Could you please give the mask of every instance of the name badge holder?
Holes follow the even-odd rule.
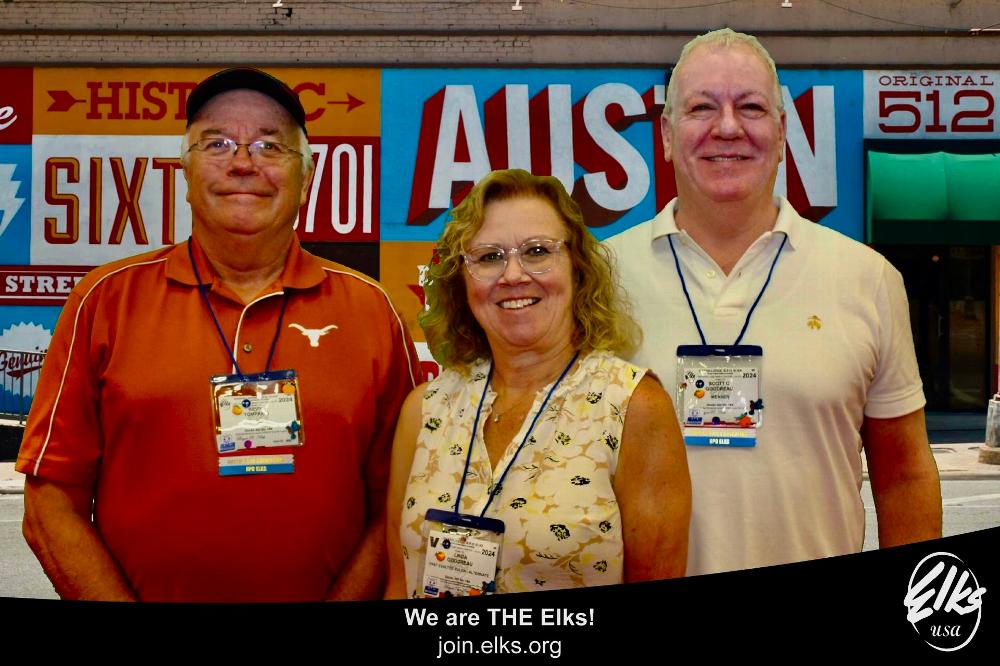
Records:
[[[701,345],[680,345],[677,349],[677,398],[676,405],[685,443],[690,446],[756,447],[756,430],[761,424],[764,405],[762,379],[763,351],[761,346],[740,344],[748,328],[752,316],[769,284],[778,260],[788,239],[785,234],[771,263],[766,279],[748,312],[742,328],[733,345],[708,345],[687,287],[671,235],[668,239],[680,283],[701,341]]]
[[[417,578],[421,581],[419,597],[434,598],[487,595],[496,593],[496,580],[502,547],[505,526],[502,520],[428,508],[422,530],[426,551],[424,560],[420,565]]]
[[[293,369],[271,371],[271,366],[288,301],[288,295],[284,294],[275,331],[263,373],[247,374],[243,373],[229,344],[207,295],[207,285],[202,282],[193,256],[192,239],[188,239],[188,254],[200,293],[210,314],[219,336],[230,358],[235,374],[212,376],[210,380],[213,421],[220,476],[235,476],[269,474],[288,474],[294,472],[294,454],[242,455],[228,455],[262,448],[300,446],[304,444],[298,380],[296,373]]]
[[[681,345],[677,351],[677,408],[685,443],[692,446],[715,446],[752,447],[756,445],[756,429],[761,425],[763,405],[761,379],[763,354],[761,346],[747,345],[710,346],[698,345]]]
[[[247,375],[224,375],[211,377],[212,396],[217,450],[220,454],[251,449],[273,447],[301,446],[304,442],[304,434],[301,427],[301,414],[297,379],[294,369]]]

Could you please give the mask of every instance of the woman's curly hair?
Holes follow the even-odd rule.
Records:
[[[485,334],[468,305],[464,274],[463,250],[483,225],[486,206],[492,202],[520,198],[536,198],[549,202],[565,224],[567,232],[566,247],[572,262],[573,280],[572,310],[575,327],[572,343],[580,351],[603,350],[626,355],[636,349],[641,340],[641,330],[632,317],[630,305],[620,286],[609,251],[597,241],[586,227],[579,207],[556,178],[549,176],[534,176],[522,169],[495,170],[479,182],[451,213],[451,218],[438,242],[424,282],[427,307],[418,318],[433,357],[444,367],[464,369],[477,360],[491,357],[491,351]]]

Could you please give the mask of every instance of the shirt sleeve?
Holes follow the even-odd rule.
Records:
[[[87,301],[93,290],[82,293],[82,283],[71,294],[59,317],[40,375],[15,468],[22,473],[64,483],[81,484],[94,483],[103,447],[98,409],[98,384],[94,370],[90,339],[93,328],[93,310]]]
[[[876,308],[879,321],[878,359],[874,378],[870,386],[864,412],[866,416],[874,418],[893,418],[911,413],[923,407],[926,403],[916,359],[910,322],[908,302],[901,273],[883,259],[878,289],[876,295]]]

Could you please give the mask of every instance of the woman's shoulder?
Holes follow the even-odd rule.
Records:
[[[419,393],[426,409],[436,410],[442,405],[465,404],[467,394],[481,395],[484,387],[489,377],[490,363],[486,360],[479,360],[467,366],[459,367],[442,368],[439,374],[434,378],[414,390]]]
[[[606,350],[593,350],[583,359],[593,378],[621,384],[631,391],[635,389],[643,378],[649,373],[648,369],[634,364]]]
[[[423,385],[426,390],[440,389],[444,387],[452,387],[467,384],[474,384],[485,380],[489,377],[490,361],[486,359],[481,359],[464,366],[442,367],[438,375]]]

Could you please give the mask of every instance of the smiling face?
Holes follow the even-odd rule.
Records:
[[[475,318],[486,334],[493,354],[532,351],[541,353],[563,348],[570,343],[575,326],[572,311],[573,285],[570,249],[564,247],[549,272],[534,275],[523,270],[516,256],[509,256],[505,271],[494,281],[481,281],[472,278],[467,268],[463,269],[468,304]],[[554,207],[546,200],[532,197],[492,201],[485,206],[483,224],[467,245],[466,251],[482,245],[497,245],[507,250],[519,247],[525,240],[542,238],[556,240],[568,238],[566,226]]]
[[[785,118],[775,97],[775,86],[769,67],[747,46],[724,47],[705,45],[694,50],[675,73],[675,97],[671,116],[660,119],[665,158],[673,162],[679,200],[696,200],[703,204],[771,199],[778,166],[784,154]]]
[[[215,235],[278,237],[291,235],[293,222],[306,198],[309,173],[303,173],[302,163],[296,154],[272,163],[260,163],[251,158],[246,148],[241,146],[234,157],[216,160],[196,150],[190,151],[184,158],[184,173],[188,186],[187,199],[191,206],[195,231]],[[216,96],[203,107],[189,128],[188,137],[192,143],[205,138],[227,137],[241,144],[248,144],[259,139],[269,139],[299,150],[299,134],[296,123],[279,104],[266,95],[250,90],[233,90]]]

